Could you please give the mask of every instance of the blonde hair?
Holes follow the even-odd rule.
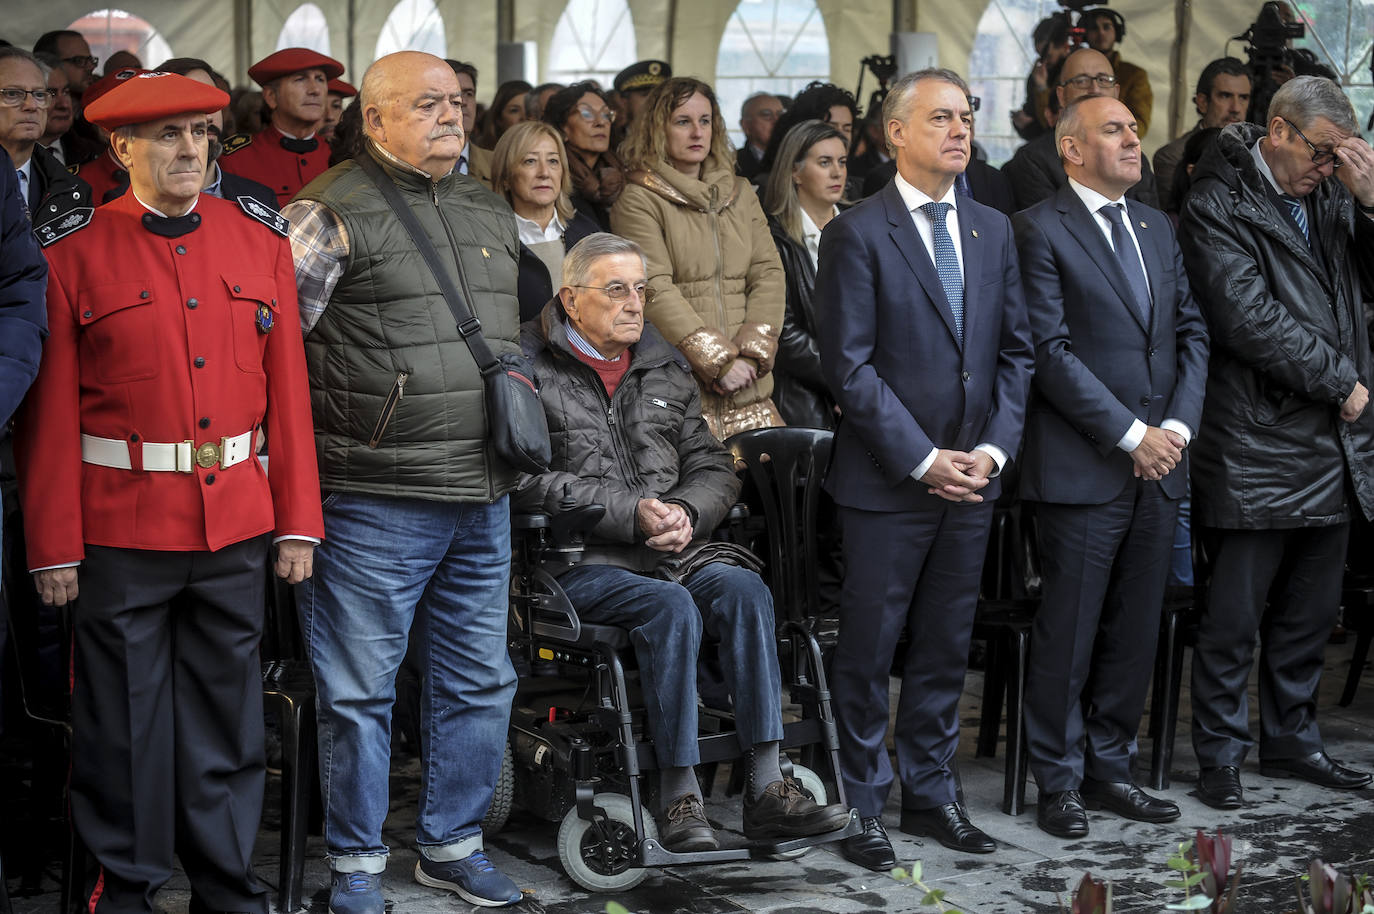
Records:
[[[643,112],[631,123],[630,132],[621,149],[621,156],[631,169],[669,167],[666,150],[668,126],[673,112],[687,102],[693,95],[700,94],[709,101],[712,120],[712,134],[708,156],[703,163],[703,173],[714,170],[734,170],[734,153],[728,138],[727,129],[714,92],[708,84],[692,77],[673,77],[662,82],[649,93]]]
[[[491,175],[493,189],[500,194],[514,207],[511,197],[511,180],[514,171],[521,161],[541,138],[547,138],[553,141],[562,166],[562,175],[559,194],[555,204],[556,213],[566,224],[574,216],[574,208],[570,200],[571,184],[566,149],[558,131],[548,124],[541,121],[522,121],[509,128],[498,141],[492,154]]]
[[[847,141],[839,129],[828,123],[818,120],[807,120],[797,124],[788,130],[781,141],[774,165],[764,190],[763,201],[765,211],[775,216],[788,236],[799,243],[803,243],[800,200],[794,179],[798,169],[816,144],[828,139],[838,139],[848,147]]]

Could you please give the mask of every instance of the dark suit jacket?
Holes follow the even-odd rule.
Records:
[[[997,168],[979,156],[979,151],[975,146],[975,156],[969,163],[965,172],[973,198],[977,201],[998,210],[1009,217],[1017,210],[1012,188],[1008,178]],[[891,181],[896,172],[896,165],[893,160],[876,165],[868,171],[863,183],[863,196],[871,196]]]
[[[934,264],[894,183],[833,219],[822,232],[816,294],[822,369],[843,415],[836,434],[826,487],[841,505],[873,511],[929,510],[946,504],[909,475],[935,447],[968,450],[981,443],[992,443],[1013,457],[1019,445],[1033,364],[1033,353],[1010,222],[1002,214],[973,200],[959,199],[958,214],[965,279],[965,325],[962,345]],[[1000,486],[996,478],[981,493],[989,502],[997,497]]]
[[[1054,141],[1054,132],[1050,131],[1018,148],[1012,159],[1002,166],[1002,171],[1011,183],[1017,210],[1025,209],[1050,198],[1059,190],[1067,186],[1067,178]],[[1154,174],[1150,168],[1148,157],[1142,154],[1141,159],[1142,176],[1140,181],[1126,192],[1126,197],[1156,208],[1162,206]]]
[[[1163,212],[1130,200],[1126,208],[1141,249],[1154,302],[1148,327],[1130,297],[1126,278],[1103,232],[1073,189],[1065,185],[1055,196],[1013,217],[1035,350],[1035,372],[1021,461],[1021,494],[1023,498],[1068,504],[1102,504],[1117,496],[1134,477],[1132,458],[1116,446],[1136,418],[1153,427],[1172,417],[1199,434],[1208,356],[1206,327],[1193,298],[1171,222]],[[1178,499],[1186,493],[1187,465],[1186,460],[1160,482],[1166,495]]]

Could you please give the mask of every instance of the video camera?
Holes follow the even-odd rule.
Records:
[[[1256,21],[1242,34],[1234,38],[1247,42],[1247,56],[1252,69],[1258,77],[1280,67],[1291,67],[1290,40],[1305,37],[1305,25],[1300,22],[1284,22],[1277,2],[1266,2],[1261,9]]]

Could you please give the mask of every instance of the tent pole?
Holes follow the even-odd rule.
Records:
[[[346,36],[346,56],[347,74],[361,85],[360,79],[356,72],[355,49],[356,9],[356,0],[348,0],[347,9]]]
[[[1187,83],[1188,45],[1191,31],[1192,13],[1192,0],[1178,0],[1175,11],[1176,27],[1176,38],[1170,58],[1172,92],[1168,123],[1168,137],[1172,138],[1181,134],[1188,119],[1187,113],[1192,94]]]
[[[235,37],[234,46],[235,82],[239,83],[244,79],[250,66],[255,62],[252,55],[253,46],[252,35],[252,0],[236,0],[234,7],[234,19]]]

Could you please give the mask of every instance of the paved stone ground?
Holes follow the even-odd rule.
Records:
[[[1235,860],[1245,867],[1239,912],[1271,914],[1297,910],[1292,879],[1317,854],[1345,872],[1374,872],[1374,790],[1341,793],[1261,776],[1253,758],[1241,772],[1249,803],[1242,811],[1219,812],[1202,805],[1191,792],[1197,767],[1189,744],[1186,681],[1171,788],[1163,793],[1182,807],[1182,820],[1164,826],[1130,822],[1103,813],[1090,813],[1091,834],[1081,841],[1056,840],[1035,828],[1033,806],[1017,818],[1000,812],[1003,759],[974,759],[973,744],[981,709],[982,674],[971,671],[966,686],[960,766],[971,816],[1001,844],[997,854],[979,857],[961,855],[897,832],[896,793],[886,815],[901,863],[922,861],[928,884],[946,890],[949,905],[976,914],[1018,914],[1060,911],[1056,898],[1086,870],[1112,881],[1116,913],[1160,911],[1179,894],[1163,887],[1167,854],[1196,830],[1222,828],[1235,839]],[[495,861],[520,884],[527,897],[515,910],[538,914],[601,912],[611,897],[639,914],[710,914],[747,911],[774,914],[929,911],[915,889],[850,865],[836,851],[821,846],[796,861],[747,863],[653,871],[638,888],[618,896],[589,896],[564,876],[557,859],[555,826],[517,811],[504,831],[487,844]],[[393,849],[384,884],[390,911],[420,914],[474,910],[460,900],[416,885],[411,876],[416,856],[410,845],[418,762],[399,758],[392,776],[394,803],[385,838]],[[1352,708],[1336,707],[1352,646],[1336,644],[1330,648],[1320,710],[1327,747],[1335,758],[1365,769],[1374,768],[1374,673],[1370,673]],[[306,883],[307,909],[314,914],[327,911],[327,875],[320,838],[313,837]],[[276,884],[277,819],[271,795],[258,845],[259,872],[266,882]],[[739,832],[738,799],[723,799],[724,775],[707,812],[720,829]],[[46,914],[57,909],[54,881],[45,880],[45,894],[15,900],[15,914]],[[166,914],[185,914],[189,896],[181,874],[159,896]],[[1030,785],[1026,802],[1035,803],[1035,787]]]

